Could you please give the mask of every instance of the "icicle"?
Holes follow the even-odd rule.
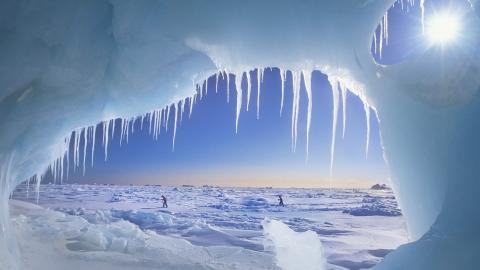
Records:
[[[421,17],[422,28],[422,32],[424,35],[425,31],[425,24],[424,20],[425,16],[425,0],[420,0]]]
[[[60,180],[61,184],[63,182],[64,172],[64,158],[62,155],[60,158]]]
[[[83,131],[84,136],[83,141],[84,139],[83,157],[83,175],[85,175],[86,165],[86,159],[87,143],[87,130],[89,129],[84,129],[84,133]]]
[[[380,59],[382,58],[383,46],[384,33],[383,29],[384,29],[383,19],[380,23],[380,30],[379,51],[379,55]]]
[[[124,133],[125,125],[126,123],[124,118],[121,119],[120,134],[120,136],[119,143],[121,147],[123,142],[124,137]]]
[[[173,136],[172,145],[172,152],[174,151],[175,147],[175,143],[176,135],[177,125],[178,109],[179,107],[177,103],[174,103],[174,111],[175,109],[174,122]]]
[[[227,103],[231,102],[230,101],[230,89],[231,91],[230,86],[230,73],[227,71],[225,71],[225,73],[227,84]]]
[[[207,77],[205,81],[205,95],[209,94],[208,93],[208,82],[209,78]]]
[[[72,135],[68,136],[67,136],[66,140],[67,152],[66,154],[67,160],[66,178],[70,177],[69,176],[70,160],[70,147],[71,137]]]
[[[298,127],[297,123],[298,121],[299,103],[300,95],[299,97],[300,91],[300,75],[297,71],[293,71],[295,72],[292,72],[292,85],[293,83],[292,89],[293,95],[292,116],[292,151],[294,152],[296,151],[297,135],[297,127]]]
[[[180,106],[180,123],[182,123],[183,119],[183,113],[185,104],[185,100],[181,100],[180,103],[181,101]]]
[[[341,86],[340,88],[342,99],[342,123],[343,121],[342,130],[342,138],[346,137],[345,136],[346,126],[346,117],[347,97],[347,90],[346,88]]]
[[[76,130],[75,133],[75,150],[74,167],[74,171],[79,167],[80,145],[80,135],[81,130]]]
[[[151,123],[152,127],[152,134],[151,134],[153,139],[156,140],[157,140],[158,132],[159,121],[160,115],[160,110],[156,110],[152,112],[153,116],[152,117],[152,122],[154,123]]]
[[[282,115],[284,100],[285,83],[286,77],[286,71],[280,70],[281,86],[281,97],[280,112],[280,116]]]
[[[130,119],[126,119],[126,127],[125,132],[126,142],[128,145],[129,139],[129,129],[131,121]]]
[[[165,130],[167,133],[168,129],[168,124],[170,116],[170,109],[171,105],[168,105],[167,108],[166,113],[165,126]]]
[[[203,98],[203,87],[200,87],[197,83],[196,85],[196,90],[199,94],[200,96],[200,100],[204,99]]]
[[[304,85],[307,95],[308,103],[307,116],[306,147],[306,160],[308,163],[309,153],[309,138],[311,122],[312,108],[312,103],[313,99],[312,98],[311,77],[312,72],[310,71],[303,71],[302,73],[303,75]],[[282,93],[282,100],[283,98],[283,91]]]
[[[237,98],[236,99],[236,118],[235,133],[238,133],[238,126],[239,120],[242,104],[242,99],[243,95],[241,83],[243,78],[242,73],[236,73],[235,76],[235,86]]]
[[[388,29],[388,11],[387,11],[384,16],[383,18],[384,24],[383,22],[384,28],[384,36],[387,47],[388,45],[389,36]]]
[[[30,177],[27,181],[27,185],[26,196],[27,202],[29,198],[29,187],[31,178]]]
[[[263,80],[263,69],[259,68],[257,68],[257,120],[259,119],[260,111],[260,98],[261,88],[261,84]]]
[[[152,123],[153,113],[157,111],[152,111],[154,112],[150,112],[149,117],[149,134],[152,134]]]
[[[158,110],[157,118],[158,120],[157,125],[156,140],[158,140],[158,138],[161,133],[162,125],[165,126],[166,120],[167,110],[168,109],[164,108],[159,111]]]
[[[368,159],[369,146],[370,136],[370,108],[368,104],[364,101],[364,108],[366,115],[366,125],[367,129],[366,138],[366,159]]]
[[[157,110],[155,115],[155,119],[154,132],[155,140],[157,140],[159,135],[161,132],[162,120],[164,116],[164,109],[160,109],[162,110]]]
[[[335,149],[336,136],[337,122],[338,116],[339,94],[339,82],[335,79],[329,79],[331,86],[332,90],[333,104],[333,111],[332,132],[331,144],[330,155],[330,176],[334,175],[333,174],[333,164]]]
[[[109,135],[110,125],[110,121],[108,120],[109,121],[104,121],[104,151],[105,161],[107,161],[108,157],[108,153]]]
[[[132,118],[131,133],[132,134],[134,134],[135,128],[135,124],[137,120],[137,118]],[[112,134],[112,139],[113,137],[113,132]]]
[[[76,131],[73,131],[74,140],[73,143],[73,169],[75,173],[76,167],[76,158],[77,154],[76,156],[77,146],[77,135]]]
[[[158,119],[159,115],[158,117],[159,110],[155,110],[151,113],[150,122],[150,126],[153,133],[151,133],[152,136],[155,141],[157,137],[157,135]]]
[[[251,92],[252,85],[251,84],[251,76],[249,71],[246,72],[247,88],[247,104],[246,109],[248,112],[249,108]]]
[[[218,71],[215,75],[215,93],[218,93],[218,85],[219,81],[218,83],[219,79],[218,81],[219,74]]]
[[[115,119],[113,119],[112,132],[112,140],[114,138],[115,130],[116,123]]]
[[[36,203],[38,206],[39,200],[40,186],[43,176],[36,175]]]
[[[92,139],[91,162],[91,167],[93,167],[94,161],[95,144],[96,140],[96,125],[94,125],[93,128]]]
[[[189,110],[190,109],[189,113],[189,117],[190,119],[193,109],[194,99],[195,95],[192,97],[190,97],[190,106]]]
[[[330,176],[334,175],[333,174],[333,167],[335,148],[336,137],[336,133],[338,118],[338,107],[339,99],[338,86],[336,86],[336,87],[332,89],[333,99],[333,113],[332,134],[331,149],[330,170]]]
[[[184,99],[182,102],[181,114],[182,118],[183,118],[182,114],[183,115],[185,111],[185,107],[186,105],[187,99]]]

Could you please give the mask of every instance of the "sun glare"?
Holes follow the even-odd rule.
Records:
[[[459,17],[449,12],[444,12],[433,15],[427,22],[426,27],[426,33],[428,38],[431,43],[442,44],[448,43],[454,41],[458,36],[461,27]]]

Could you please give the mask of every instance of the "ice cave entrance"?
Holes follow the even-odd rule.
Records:
[[[81,261],[88,261],[99,252],[110,254],[125,253],[131,256],[151,256],[142,254],[144,233],[150,232],[160,237],[186,240],[194,249],[216,251],[223,249],[233,250],[256,257],[257,264],[249,265],[242,254],[232,258],[207,258],[210,264],[238,264],[245,269],[281,268],[286,269],[309,269],[343,267],[349,269],[374,266],[389,252],[408,241],[406,225],[388,181],[388,170],[384,160],[377,120],[373,110],[366,114],[364,101],[348,91],[343,92],[338,112],[339,124],[333,126],[335,94],[328,77],[318,71],[298,79],[290,72],[281,73],[279,69],[267,69],[257,78],[258,70],[251,71],[250,83],[245,75],[241,83],[246,88],[250,85],[250,98],[244,94],[240,123],[236,127],[236,94],[234,80],[233,75],[214,76],[198,88],[197,101],[162,110],[159,121],[147,116],[128,123],[118,119],[73,133],[68,141],[69,147],[68,156],[51,168],[44,178],[37,194],[34,178],[18,187],[11,197],[16,201],[27,201],[55,211],[54,215],[69,232],[69,236],[62,235],[65,244],[63,252],[74,254],[83,251]],[[52,228],[60,228],[53,218],[43,216],[22,221],[33,227],[46,219]],[[15,203],[14,212],[26,214],[36,210]],[[159,265],[166,262],[155,257],[147,257]],[[292,86],[296,79],[300,84],[298,92]],[[296,118],[297,126],[292,126],[292,115]],[[153,244],[166,248],[154,238]],[[163,203],[163,195],[167,200],[168,208]],[[280,197],[285,206],[278,205]],[[330,152],[335,142],[335,153]],[[296,131],[296,140],[291,140]]]
[[[108,119],[97,125],[77,129],[54,149],[58,157],[48,168],[46,174],[28,179],[11,194],[12,225],[17,232],[23,269],[63,269],[68,266],[81,269],[101,265],[106,269],[232,269],[360,269],[374,267],[392,250],[409,241],[406,223],[388,182],[389,174],[382,146],[377,113],[364,93],[350,88],[361,84],[341,72],[324,74],[311,67],[294,71],[265,67],[232,72],[217,66],[217,72],[203,81],[192,81],[196,91],[194,95],[174,102],[170,105],[133,118]],[[371,55],[376,63],[388,68],[422,55],[433,46],[444,50],[462,38],[462,22],[455,10],[444,9],[429,14],[424,1],[396,1],[384,16],[372,36]],[[188,46],[204,53],[222,52],[222,48],[210,47],[194,37],[186,41]],[[416,221],[415,241],[432,224],[429,216]],[[31,82],[19,96],[10,96],[20,102],[30,95],[37,82]],[[439,209],[428,209],[420,214],[437,215]],[[405,16],[405,9],[412,9],[416,16]],[[436,207],[436,193],[431,191],[432,205]],[[404,22],[414,22],[407,27],[399,28]],[[355,52],[356,65],[363,68]],[[203,56],[194,55],[200,63]]]

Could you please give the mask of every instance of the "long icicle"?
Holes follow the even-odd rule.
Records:
[[[190,104],[189,113],[189,117],[190,119],[193,111],[194,102],[195,98],[196,95],[192,95],[194,96],[190,97]]]
[[[330,155],[330,176],[334,175],[333,174],[333,166],[335,149],[336,135],[337,124],[338,116],[339,94],[339,82],[336,80],[331,80],[330,82],[332,90],[333,110],[332,132],[331,144]]]
[[[168,130],[168,126],[170,115],[171,105],[168,105],[167,108],[166,113],[165,128],[166,133]]]
[[[368,159],[369,146],[370,138],[370,108],[368,104],[364,101],[364,108],[366,116],[366,130],[367,128],[366,135],[366,149],[365,151],[366,159]]]
[[[93,126],[92,137],[92,142],[91,159],[91,167],[93,167],[94,163],[95,144],[96,142],[96,130],[97,126],[95,125]]]
[[[303,74],[304,85],[307,95],[308,105],[307,114],[307,118],[306,149],[306,162],[308,162],[309,156],[309,138],[311,122],[313,101],[312,96],[312,88],[311,79],[312,71],[306,70],[302,72]]]
[[[259,68],[257,68],[257,121],[260,117],[260,103],[261,89],[261,85],[263,78],[263,69]]]
[[[104,124],[104,132],[105,142],[104,146],[105,154],[105,161],[109,160],[108,159],[108,151],[109,137],[110,121],[105,121]]]
[[[280,116],[282,116],[283,107],[284,103],[284,99],[285,85],[286,75],[286,71],[282,70],[280,70],[281,86],[281,97],[280,112]]]
[[[340,88],[342,99],[342,121],[343,123],[342,128],[343,126],[342,133],[342,138],[346,137],[345,136],[346,127],[347,111],[346,106],[347,108],[347,89],[344,87],[340,86]]]
[[[177,127],[178,111],[179,111],[178,109],[179,107],[177,103],[174,103],[174,111],[175,109],[174,122],[173,136],[172,147],[172,153],[175,149],[175,145],[176,133]]]
[[[227,103],[231,102],[230,101],[230,75],[226,69],[225,72],[226,76],[226,80],[227,86],[226,84],[227,94]]]
[[[420,0],[421,17],[422,28],[422,32],[424,35],[425,31],[425,0]]]
[[[294,153],[296,151],[297,137],[298,117],[299,105],[300,81],[300,75],[298,71],[294,71],[293,73],[292,71],[292,79],[293,77],[292,84],[293,99],[292,112],[292,149]]]
[[[84,139],[83,156],[83,175],[85,175],[86,167],[86,163],[87,147],[87,133],[88,129],[86,128],[83,129]]]
[[[248,71],[244,74],[246,74],[247,86],[247,102],[246,111],[249,111],[249,107],[251,94],[251,87],[252,89],[251,80],[251,76],[249,71]]]
[[[239,120],[242,104],[242,96],[243,98],[242,86],[241,84],[243,76],[241,75],[244,73],[236,73],[235,76],[235,80],[236,98],[236,118],[235,129],[235,133],[238,133],[238,128]]]

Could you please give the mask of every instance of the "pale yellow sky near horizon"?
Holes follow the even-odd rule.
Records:
[[[200,173],[194,172],[173,172],[169,173],[163,172],[145,172],[141,174],[137,172],[131,175],[125,174],[116,175],[112,174],[100,181],[91,178],[91,182],[118,184],[129,184],[134,183],[142,185],[149,184],[157,184],[173,186],[190,185],[200,186],[207,185],[229,187],[250,187],[309,188],[368,188],[377,183],[388,183],[387,179],[362,178],[348,177],[329,177],[321,176],[316,173],[287,171],[281,172],[271,172],[251,170],[247,171],[219,171],[213,170]]]

